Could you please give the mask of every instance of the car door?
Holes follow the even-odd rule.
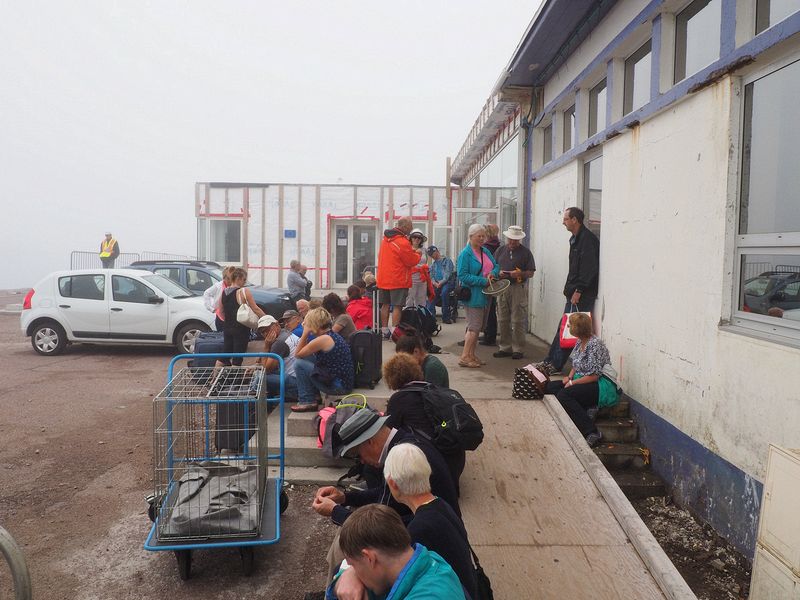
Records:
[[[69,275],[57,278],[57,307],[61,320],[76,338],[107,338],[109,334],[109,304],[106,292],[106,275],[101,273],[91,274]]]
[[[163,296],[139,279],[127,276],[117,275],[112,275],[112,286],[110,304],[110,338],[122,340],[167,341],[166,335],[168,320],[168,304]]]
[[[186,280],[185,287],[191,291],[195,295],[202,295],[205,291],[207,289],[213,285],[216,281],[211,274],[201,270],[187,267],[186,272]]]

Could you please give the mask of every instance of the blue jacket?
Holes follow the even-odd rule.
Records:
[[[482,293],[482,289],[488,285],[488,280],[482,274],[483,270],[481,264],[476,257],[471,246],[467,244],[464,249],[460,252],[457,261],[457,274],[463,288],[465,286],[471,288],[471,295],[470,300],[462,303],[467,307],[482,308],[488,304],[488,298]],[[496,279],[499,275],[499,266],[491,253],[484,248],[481,249],[484,261],[490,261],[493,266],[491,273]]]
[[[463,589],[456,575],[448,563],[436,553],[428,550],[421,544],[415,544],[415,551],[411,558],[401,572],[387,595],[378,595],[368,591],[370,600],[418,600],[434,598],[438,600],[465,600]],[[328,600],[337,598],[333,591],[338,575],[325,593]]]
[[[453,263],[448,257],[443,256],[438,260],[433,262],[430,268],[431,279],[436,282],[443,281],[449,283],[455,279],[455,269]]]

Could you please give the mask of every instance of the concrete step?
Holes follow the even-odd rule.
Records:
[[[284,449],[285,466],[300,467],[342,467],[346,469],[351,465],[352,461],[341,459],[332,459],[325,457],[317,446],[316,435],[290,435],[287,426],[285,430]],[[270,454],[275,454],[279,452],[279,437],[280,413],[277,409],[269,415],[267,422],[268,444]],[[290,413],[287,406],[286,416],[288,422]],[[278,460],[271,460],[269,464],[277,464]],[[313,412],[304,414],[314,416]],[[297,413],[297,416],[304,413]]]
[[[666,486],[663,480],[656,474],[649,470],[628,470],[624,471],[615,471],[610,473],[628,499],[638,499],[657,496],[662,497],[666,495]]]
[[[348,468],[338,467],[285,467],[284,481],[290,484],[298,484],[317,485],[321,486],[328,485],[334,485],[341,476],[345,474]],[[270,476],[275,478],[278,474],[278,467],[270,467]]]
[[[649,462],[649,449],[637,443],[602,443],[593,449],[600,460],[609,471],[616,471],[630,468],[642,470],[648,468]]]
[[[295,436],[317,437],[317,428],[314,422],[317,412],[305,413],[290,413],[287,418],[287,434]]]
[[[629,443],[638,441],[638,426],[632,419],[620,418],[598,418],[595,423],[598,429],[602,433],[604,441],[608,443]]]
[[[628,418],[630,415],[630,401],[624,396],[615,406],[607,408],[600,409],[597,417],[618,418]]]

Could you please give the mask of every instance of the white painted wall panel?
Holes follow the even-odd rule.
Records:
[[[800,350],[718,329],[718,324],[730,302],[730,274],[726,275],[726,223],[733,221],[727,193],[730,96],[728,80],[692,96],[636,128],[607,142],[604,146],[600,306],[603,335],[628,393],[697,441],[754,477],[763,478],[768,443],[798,447],[797,411],[800,407],[800,396],[780,374],[794,373],[800,363]],[[534,251],[538,268],[532,291],[533,332],[550,341],[563,304],[562,288],[567,269],[567,235],[561,223],[561,211],[577,198],[578,165],[573,163],[537,181],[534,190]]]
[[[263,225],[262,226],[263,208],[262,189],[253,188],[249,190],[249,219],[247,227],[247,244],[248,270],[248,280],[259,285],[263,285],[265,278],[265,273],[262,267],[262,257],[261,253]]]
[[[356,187],[357,203],[356,215],[360,217],[368,216],[373,217],[382,218],[381,211],[381,187]]]
[[[213,187],[210,189],[209,206],[209,211],[211,214],[220,215],[225,214],[226,210],[226,205],[225,200],[226,192],[226,188],[219,188]]]
[[[321,218],[316,209],[315,201],[316,195],[316,186],[302,186],[301,190],[302,192],[300,216],[299,230],[298,234],[300,239],[300,256],[299,260],[309,268],[308,276],[316,283],[316,277],[319,266],[316,259],[316,239],[315,228],[316,224]],[[326,264],[328,263],[322,255],[321,260]]]
[[[300,191],[299,186],[287,186],[283,186],[283,201],[284,205],[283,216],[284,221],[281,227],[280,234],[283,245],[283,266],[288,269],[291,260],[299,259],[299,223],[298,206]],[[298,237],[292,238],[286,238],[285,235],[286,230],[293,230]],[[288,272],[284,271],[284,282]]]
[[[278,281],[278,248],[279,244],[282,238],[282,232],[279,233],[279,189],[277,185],[270,185],[266,190],[266,197],[264,210],[266,226],[265,226],[264,249],[264,285],[271,286],[278,286]]]
[[[243,210],[244,194],[244,188],[230,188],[228,191],[228,214],[242,214]]]

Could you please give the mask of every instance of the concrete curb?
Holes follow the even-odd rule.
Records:
[[[588,445],[554,395],[546,395],[543,400],[546,407],[574,452],[645,564],[659,587],[669,600],[697,600],[697,598],[634,509],[613,478]]]

